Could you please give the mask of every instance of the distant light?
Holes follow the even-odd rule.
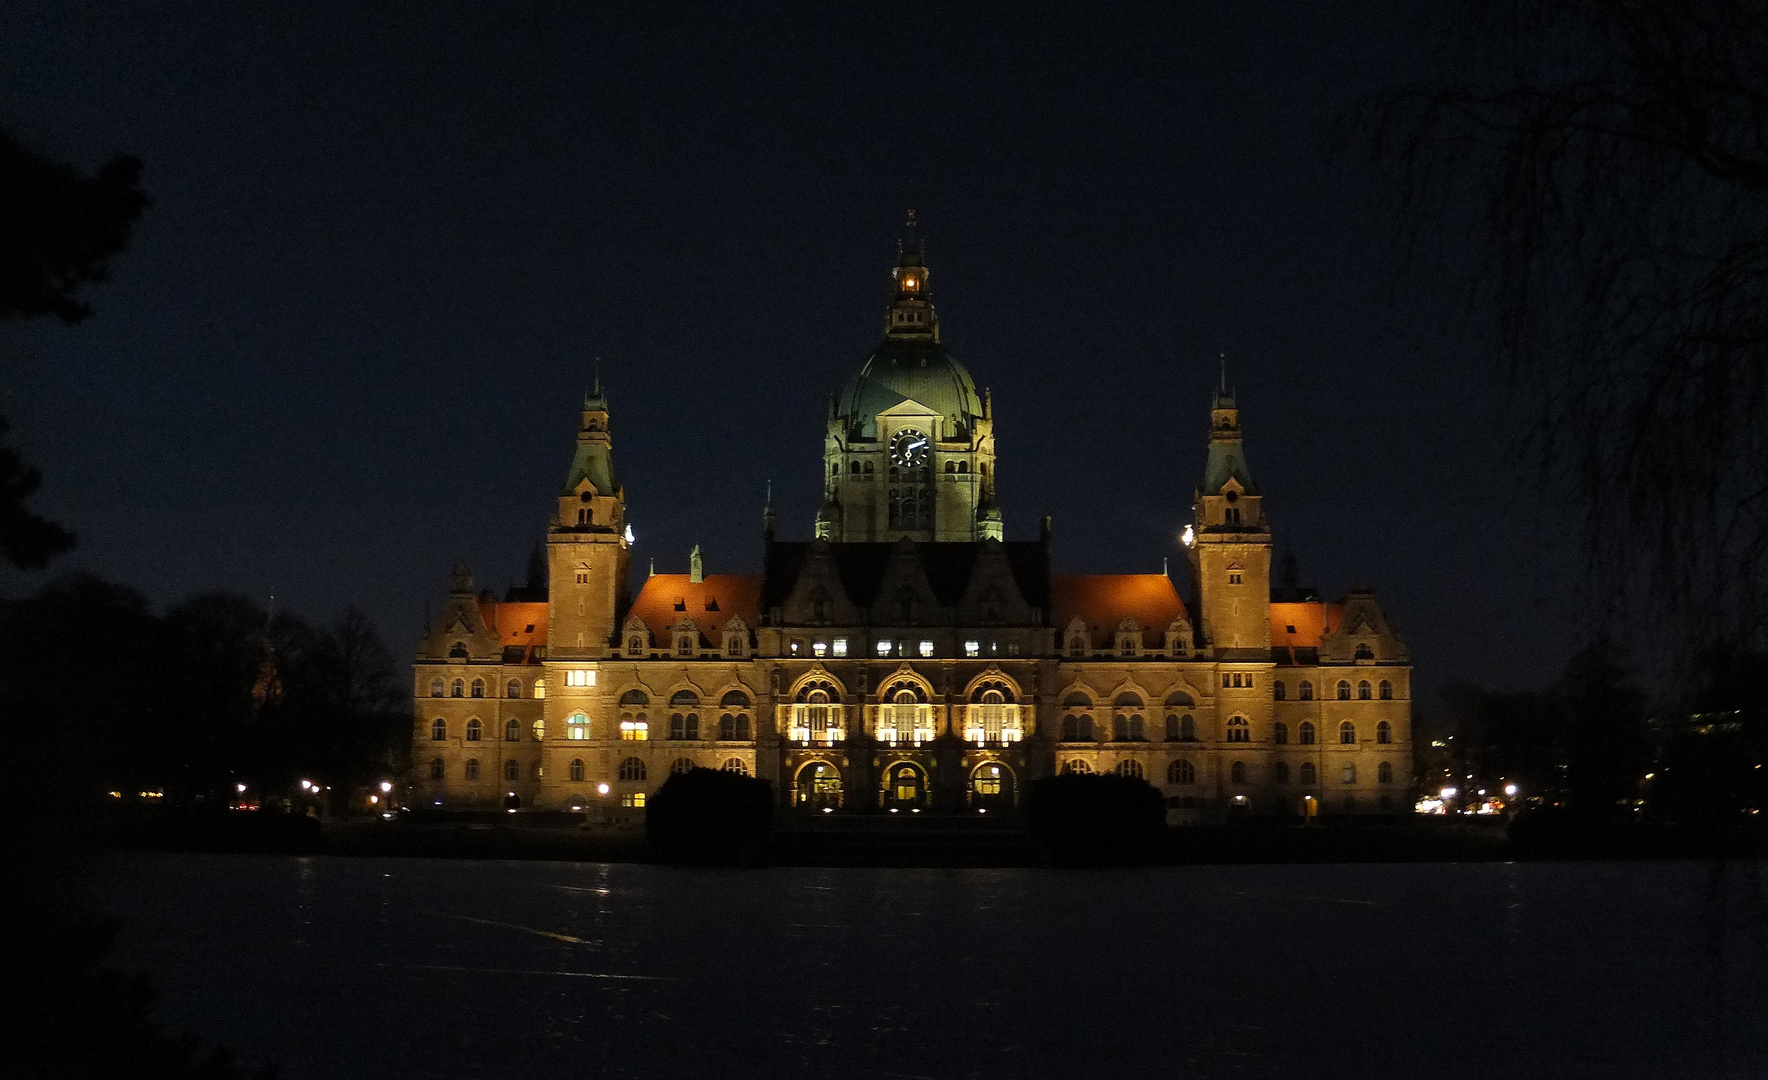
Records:
[[[375,795],[371,795],[368,801],[372,804],[378,804],[379,800],[379,796]]]
[[[247,786],[243,783],[238,783],[236,786],[236,791],[239,793],[243,793],[247,790]]]
[[[1187,525],[1184,530],[1181,536],[1182,543],[1188,548],[1194,546],[1196,537],[1193,525]]]
[[[610,787],[608,783],[602,782],[597,785],[597,793],[604,796],[610,793]]]
[[[629,522],[624,529],[623,537],[625,542],[630,545],[635,543],[635,535]]]
[[[1648,772],[1644,777],[1644,779],[1649,780],[1654,779],[1655,773]]]
[[[1458,794],[1458,789],[1454,787],[1443,787],[1440,792],[1441,799],[1450,800],[1455,798]]]
[[[1505,785],[1504,792],[1507,796],[1515,797],[1519,788],[1513,783]]]
[[[380,790],[384,793],[390,792],[393,785],[389,782],[383,781],[380,785]]]
[[[824,807],[822,812],[826,814],[832,813],[833,809],[832,807]]]
[[[916,287],[916,278],[910,277],[905,279],[905,288],[912,289]]]
[[[981,814],[986,814],[988,809],[984,808],[979,808],[978,813]]]

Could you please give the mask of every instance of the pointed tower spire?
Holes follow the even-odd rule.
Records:
[[[775,514],[772,504],[772,489],[771,480],[767,481],[763,517],[764,539],[771,541],[775,534]]]
[[[937,317],[931,302],[930,271],[926,265],[924,244],[915,214],[911,208],[899,244],[899,255],[896,267],[892,271],[893,283],[892,300],[887,314],[886,337],[930,338],[938,340]]]
[[[700,546],[695,544],[690,554],[690,583],[702,583],[704,579],[702,552]]]

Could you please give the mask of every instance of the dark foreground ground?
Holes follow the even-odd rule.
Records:
[[[1144,866],[1240,863],[1471,862],[1555,859],[1753,858],[1768,853],[1768,834],[1758,828],[1644,826],[1598,829],[1510,829],[1497,818],[1422,818],[1400,822],[1365,822],[1304,827],[1257,823],[1231,827],[1170,829],[1149,846],[1110,859]],[[667,861],[635,827],[590,828],[562,816],[485,813],[382,820],[328,821],[270,815],[141,818],[112,821],[103,834],[106,846],[119,851],[193,851],[352,856],[627,862]],[[1030,867],[1088,862],[1089,851],[1052,851],[1035,841],[1017,821],[968,817],[913,819],[837,816],[824,818],[786,818],[766,840],[730,854],[731,860],[754,866]]]

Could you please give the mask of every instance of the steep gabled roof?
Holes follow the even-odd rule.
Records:
[[[849,599],[861,608],[875,606],[879,587],[898,544],[889,542],[829,543],[830,556]],[[981,542],[916,543],[911,548],[940,604],[949,607],[959,605],[972,574]],[[812,543],[775,541],[767,545],[765,583],[759,603],[765,609],[783,606],[798,578]],[[1003,548],[1017,586],[1029,606],[1048,610],[1050,603],[1046,553],[1042,542],[1004,542]]]
[[[1095,647],[1110,643],[1118,625],[1126,618],[1133,618],[1142,625],[1144,647],[1162,644],[1166,629],[1174,620],[1188,617],[1184,604],[1170,578],[1164,574],[1097,575],[1089,574],[1058,574],[1051,577],[1054,600],[1054,626],[1061,632],[1076,616],[1089,626]]]
[[[685,615],[693,620],[708,643],[721,642],[724,624],[733,616],[741,617],[752,631],[757,625],[763,577],[755,574],[715,574],[695,583],[688,574],[652,574],[632,602],[628,618],[636,616],[648,625],[654,642],[667,642],[670,628]]]

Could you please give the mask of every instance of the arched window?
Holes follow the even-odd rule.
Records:
[[[671,774],[678,775],[685,774],[691,771],[695,768],[695,764],[691,759],[685,758],[678,758],[671,764],[670,769]]]
[[[722,771],[734,773],[741,775],[748,775],[748,768],[743,759],[734,757],[725,760],[721,767]]]
[[[505,740],[508,742],[515,742],[519,741],[520,735],[520,725],[518,721],[512,718],[506,722],[505,731]]]
[[[1124,760],[1119,763],[1114,771],[1120,776],[1138,779],[1143,779],[1145,775],[1143,767],[1140,763],[1134,760]]]
[[[1393,697],[1393,687],[1391,682],[1387,680],[1381,680],[1378,685],[1377,695],[1380,700],[1391,700]]]
[[[521,698],[521,682],[517,679],[511,679],[507,681],[506,690],[506,697],[512,699],[517,699]]]
[[[543,719],[536,719],[532,724],[532,731],[533,737],[536,742],[540,742],[544,741],[545,733],[545,725]]]
[[[464,771],[464,776],[467,781],[472,782],[478,781],[480,777],[480,762],[476,759],[469,759],[465,762]]]
[[[1195,719],[1188,713],[1180,717],[1180,741],[1197,741]]]
[[[444,779],[446,766],[443,758],[437,757],[430,762],[430,779],[433,781],[440,781]]]
[[[1389,744],[1392,740],[1392,732],[1391,725],[1386,720],[1378,722],[1376,729],[1376,742],[1379,744]]]
[[[464,696],[464,680],[456,678],[451,685],[451,697],[460,698]]]
[[[1278,761],[1273,766],[1273,778],[1276,783],[1282,785],[1288,785],[1290,778],[1289,771],[1289,767],[1286,762]]]
[[[648,705],[648,695],[641,690],[632,689],[623,693],[618,703],[620,707],[642,707]]]
[[[446,723],[444,719],[440,718],[433,719],[431,727],[431,739],[434,741],[445,741],[447,738]]]
[[[1383,761],[1378,764],[1378,782],[1382,784],[1389,784],[1393,782],[1393,768],[1390,762]]]
[[[1114,741],[1145,741],[1145,726],[1143,717],[1139,714],[1126,715],[1119,713],[1114,716]]]
[[[1091,742],[1094,738],[1092,717],[1088,716],[1065,715],[1063,719],[1063,741],[1075,742],[1084,741]]]
[[[588,717],[580,711],[570,715],[567,719],[567,739],[575,741],[587,741],[590,737],[590,722]]]
[[[696,713],[675,713],[671,715],[670,726],[670,738],[676,740],[699,740],[699,719]]]
[[[1339,726],[1339,740],[1341,744],[1349,745],[1353,745],[1357,742],[1355,727],[1353,723],[1347,720],[1342,722]]]
[[[646,779],[646,765],[640,758],[630,757],[622,760],[619,766],[618,779],[625,782],[642,781]]]
[[[1236,761],[1231,764],[1230,771],[1230,782],[1237,785],[1242,785],[1246,783],[1246,767],[1244,762]]]
[[[1366,680],[1363,680],[1358,682],[1357,693],[1358,700],[1372,700],[1372,688],[1370,682]]]
[[[949,474],[955,474],[957,471],[957,463],[954,461],[948,461],[945,468],[945,472]]]
[[[962,461],[958,463],[957,468],[958,473],[963,474],[968,474],[970,470],[968,462]]]
[[[1061,772],[1071,774],[1088,774],[1092,772],[1090,766],[1085,762],[1078,759],[1070,759],[1064,763]]]
[[[481,723],[477,718],[469,719],[466,725],[465,732],[465,740],[475,742],[481,740],[482,732],[482,727]]]
[[[1227,741],[1231,743],[1241,743],[1250,742],[1250,726],[1247,720],[1243,717],[1236,716],[1229,719],[1227,726]]]
[[[537,678],[534,683],[533,696],[536,699],[545,699],[545,682],[544,678]]]
[[[1298,743],[1302,745],[1313,745],[1316,741],[1316,730],[1314,724],[1310,721],[1303,721],[1298,728]]]
[[[1195,783],[1195,769],[1191,762],[1180,758],[1170,763],[1168,770],[1168,783],[1178,785],[1189,785]]]
[[[1286,724],[1282,722],[1276,722],[1273,726],[1273,742],[1278,745],[1283,745],[1288,743],[1288,728]]]
[[[513,783],[517,782],[520,778],[520,766],[518,761],[514,759],[509,759],[505,761],[504,773],[506,781]]]
[[[646,635],[639,633],[627,635],[625,649],[626,655],[632,657],[643,656],[646,646]]]
[[[430,684],[430,696],[436,698],[444,697],[444,680],[438,677],[433,679]]]
[[[1173,714],[1168,714],[1165,719],[1165,740],[1170,741],[1178,741],[1182,740],[1180,716]]]
[[[483,679],[474,679],[471,685],[471,697],[476,698],[483,698],[484,694],[485,684]]]
[[[1273,684],[1273,699],[1279,701],[1285,701],[1287,692],[1285,683],[1281,680],[1276,680]]]
[[[1314,696],[1314,691],[1313,684],[1309,681],[1304,680],[1299,684],[1298,697],[1299,700],[1306,701],[1313,700]]]
[[[569,769],[569,779],[573,782],[582,782],[585,777],[585,765],[582,759],[573,759],[570,764]]]
[[[1349,682],[1341,680],[1337,684],[1337,696],[1338,700],[1351,700],[1351,688]]]
[[[1348,763],[1341,768],[1341,782],[1345,784],[1352,784],[1356,783],[1357,777],[1356,765]]]
[[[1299,769],[1299,778],[1302,786],[1312,786],[1316,784],[1316,769],[1313,763],[1309,762],[1303,762]]]

